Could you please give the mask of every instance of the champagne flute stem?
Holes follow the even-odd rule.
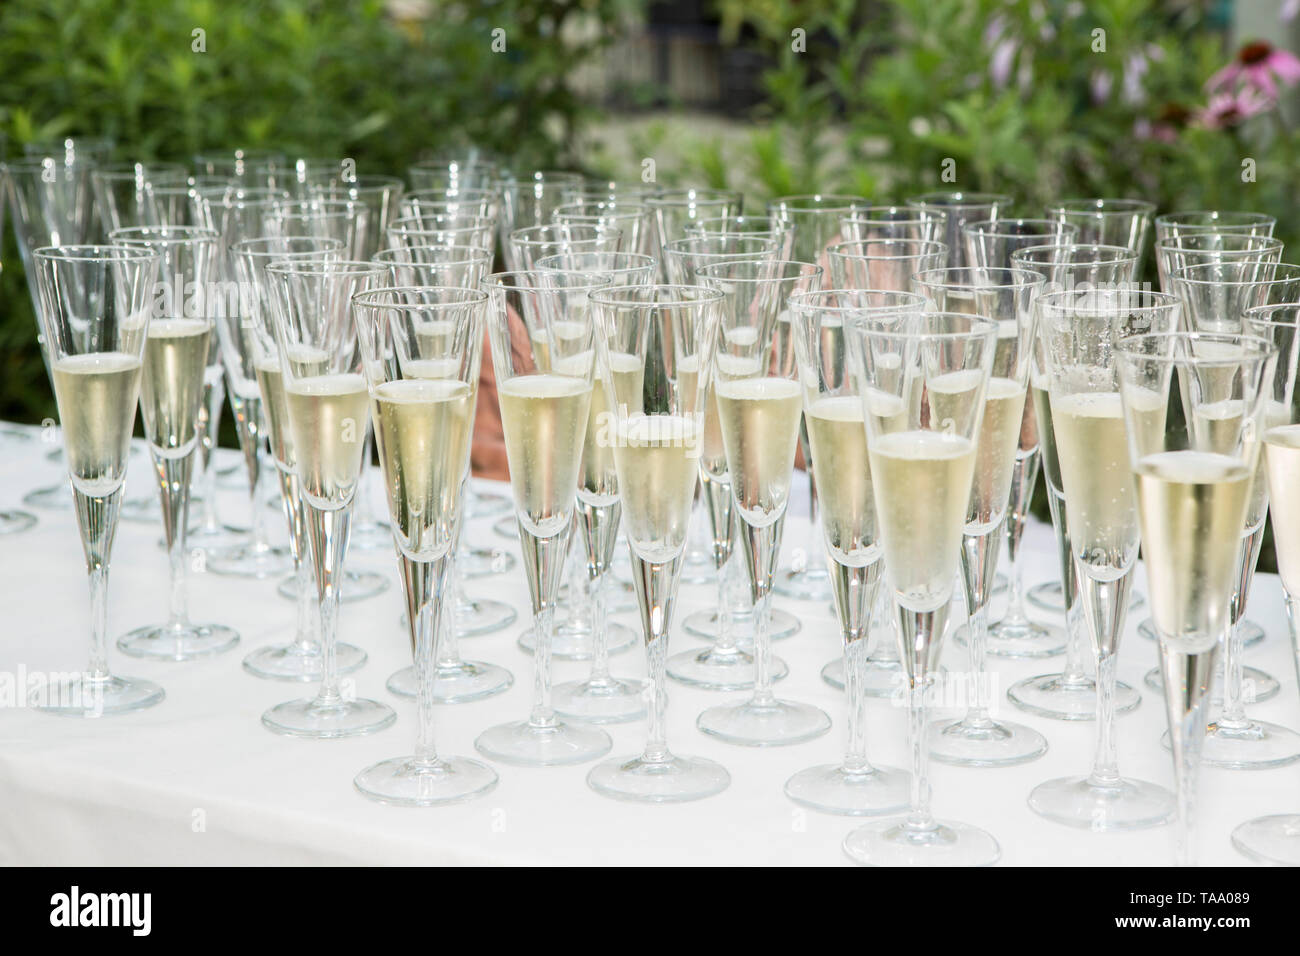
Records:
[[[1091,785],[1101,787],[1114,786],[1119,780],[1114,732],[1114,703],[1116,680],[1115,663],[1127,605],[1132,575],[1127,571],[1119,579],[1100,581],[1087,574],[1080,575],[1079,581],[1085,614],[1093,636],[1093,646],[1097,664],[1096,699],[1097,746],[1089,781]]]
[[[552,705],[551,663],[555,600],[563,573],[572,524],[566,522],[561,531],[548,537],[538,537],[525,528],[523,520],[518,519],[519,533],[533,615],[534,661],[534,701],[528,724],[534,729],[552,728],[558,724]]]
[[[717,568],[716,584],[717,592],[716,633],[715,647],[719,652],[728,653],[735,651],[737,647],[731,609],[728,599],[728,572],[730,553],[728,544],[728,551]],[[715,542],[715,555],[718,549]]]
[[[251,529],[254,542],[258,551],[264,551],[270,548],[265,519],[266,506],[269,500],[269,491],[262,480],[262,475],[265,469],[264,453],[260,447],[261,439],[258,438],[259,446],[255,454],[258,463],[251,481],[251,502],[252,510]]]
[[[534,615],[534,703],[528,723],[535,728],[553,727],[556,723],[552,702],[551,657],[554,617],[553,607],[547,606]]]
[[[1079,571],[1072,552],[1068,529],[1064,500],[1048,484],[1047,495],[1060,566],[1062,594],[1066,619],[1066,636],[1065,659],[1061,679],[1062,684],[1077,686],[1086,685],[1088,681],[1085,665],[1086,656],[1083,625],[1078,598]]]
[[[437,668],[458,668],[462,663],[459,652],[455,610],[461,599],[468,601],[462,594],[454,548],[445,560],[448,565],[446,573],[447,581],[446,594],[450,596],[445,611],[439,615],[441,621],[436,643],[436,655],[432,658]]]
[[[964,535],[962,545],[962,566],[968,612],[967,638],[972,682],[972,704],[962,722],[965,727],[987,727],[994,724],[989,715],[984,687],[987,662],[987,606],[995,573],[998,553],[997,528],[983,535]]]
[[[318,701],[323,704],[337,703],[342,698],[339,690],[336,646],[340,597],[339,590],[343,560],[346,553],[351,521],[350,505],[334,510],[321,509],[309,504],[305,506],[307,537],[315,569],[320,618],[320,635],[323,658],[323,672]]]
[[[303,654],[313,649],[315,628],[313,619],[316,615],[316,602],[312,590],[311,574],[305,538],[305,521],[304,508],[297,477],[292,469],[277,462],[276,469],[281,491],[281,503],[288,527],[289,544],[296,585],[296,630],[293,642]]]
[[[414,660],[418,679],[417,702],[417,735],[415,753],[416,761],[428,767],[435,766],[438,762],[435,744],[435,709],[434,692],[438,669],[439,644],[445,633],[440,634],[446,613],[443,598],[449,574],[447,557],[431,561],[414,561],[402,554],[403,583],[412,591],[408,596],[408,606],[415,609],[415,649]]]
[[[1020,546],[1027,521],[1029,507],[1039,468],[1039,456],[1036,449],[1025,455],[1018,456],[1015,462],[1010,501],[1004,525],[1007,556],[1011,563],[1010,572],[1010,590],[1007,609],[1002,622],[1022,626],[1029,623],[1025,603],[1025,592],[1023,576],[1023,555]]]
[[[759,706],[770,705],[775,699],[772,689],[770,620],[771,610],[771,587],[779,549],[784,520],[784,515],[770,524],[758,527],[742,522],[741,531],[746,563],[750,576],[749,582],[753,601],[753,650],[755,681],[752,703]]]
[[[155,467],[160,479],[160,494],[162,505],[164,533],[169,563],[169,612],[168,627],[175,630],[186,626],[188,622],[186,559],[187,522],[194,455],[192,451],[180,459],[168,459],[155,454]]]
[[[904,824],[905,829],[914,834],[932,832],[938,827],[930,811],[931,792],[928,780],[928,740],[925,696],[930,682],[930,665],[936,642],[942,635],[947,608],[928,612],[916,612],[898,606],[899,621],[898,636],[900,655],[907,672],[908,684],[909,739],[911,762],[910,810]]]
[[[109,562],[123,491],[121,487],[109,495],[101,497],[85,495],[74,487],[74,498],[87,566],[91,608],[91,630],[87,677],[93,681],[105,681],[110,676],[107,664],[107,607]]]
[[[1171,746],[1173,751],[1178,811],[1175,827],[1176,861],[1179,866],[1190,866],[1195,864],[1195,822],[1200,756],[1205,734],[1205,711],[1212,692],[1211,683],[1220,641],[1192,638],[1179,648],[1162,636],[1160,640],[1160,661],[1165,684]]]
[[[683,560],[681,555],[666,563],[656,563],[644,560],[633,551],[631,557],[646,644],[648,670],[651,682],[652,700],[648,709],[649,716],[646,743],[641,760],[648,763],[663,763],[672,759],[666,742],[666,665],[669,628]]]
[[[594,683],[606,683],[610,677],[606,623],[607,611],[605,582],[612,557],[621,511],[619,504],[608,506],[595,506],[579,500],[577,508],[586,556],[585,575],[582,576],[585,602],[588,606],[592,635],[592,659],[589,680]]]
[[[1300,598],[1286,593],[1285,600],[1289,633],[1297,679],[1300,683]]]
[[[1250,725],[1245,712],[1244,689],[1243,647],[1241,626],[1255,569],[1262,544],[1263,530],[1262,526],[1242,537],[1237,586],[1230,604],[1230,624],[1224,651],[1224,665],[1223,711],[1216,725],[1224,729],[1246,730]]]
[[[218,365],[218,373],[215,380],[205,382],[203,400],[204,413],[202,423],[203,428],[200,439],[202,444],[202,469],[200,477],[200,484],[203,497],[203,514],[201,526],[205,533],[214,533],[218,531],[219,525],[216,503],[216,451],[218,444],[220,416],[224,394]]]

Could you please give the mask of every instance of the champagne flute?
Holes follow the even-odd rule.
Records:
[[[622,248],[630,253],[652,254],[658,251],[654,244],[652,211],[649,206],[638,203],[588,199],[565,203],[555,209],[553,217],[556,224],[612,227],[622,233]]]
[[[499,191],[502,199],[501,212],[497,226],[497,234],[506,257],[506,266],[511,269],[526,268],[523,264],[512,259],[507,239],[515,230],[552,223],[554,209],[570,199],[570,192],[583,186],[582,176],[576,173],[542,170],[536,170],[525,174],[505,174],[491,182],[491,187]]]
[[[655,183],[647,183],[639,181],[623,182],[613,180],[586,178],[580,184],[565,186],[562,190],[565,202],[596,200],[611,200],[643,204],[647,199],[661,195],[665,192],[664,188]]]
[[[405,184],[398,178],[386,176],[356,176],[348,177],[333,172],[314,175],[307,180],[309,198],[321,201],[322,208],[332,208],[336,203],[343,202],[359,206],[361,214],[357,216],[352,254],[359,259],[370,259],[380,250],[386,237],[388,224],[403,215],[402,201]]]
[[[232,649],[239,641],[238,631],[220,624],[190,622],[188,610],[187,571],[187,541],[190,492],[196,453],[202,439],[200,415],[206,369],[218,311],[223,305],[216,270],[219,235],[214,229],[180,226],[142,226],[113,230],[109,240],[115,244],[155,251],[160,255],[162,286],[146,338],[141,379],[140,411],[158,479],[170,578],[168,620],[162,625],[140,627],[118,639],[118,649],[130,656],[181,661],[213,656]]]
[[[193,156],[195,170],[198,175],[254,185],[268,185],[274,177],[273,171],[286,165],[288,160],[282,152],[271,150],[237,148],[223,152],[206,152]]]
[[[863,406],[868,454],[887,581],[897,607],[899,651],[907,678],[911,771],[910,812],[904,817],[869,823],[847,834],[842,848],[856,862],[874,865],[991,865],[1001,856],[997,841],[985,831],[963,823],[934,818],[928,776],[927,691],[931,688],[953,591],[976,464],[978,439],[997,340],[997,324],[966,313],[931,312],[887,321],[849,316],[849,359]],[[942,419],[934,414],[933,383],[945,384],[958,374],[975,382],[964,403]]]
[[[1257,236],[1272,236],[1276,225],[1276,217],[1262,213],[1221,210],[1195,210],[1158,215],[1154,220],[1156,241],[1161,242],[1184,235],[1209,232],[1242,234]]]
[[[454,190],[485,187],[498,178],[499,170],[496,162],[476,148],[463,152],[442,152],[432,157],[422,159],[408,167],[407,176],[414,190],[441,188]]]
[[[1035,336],[1030,369],[1030,394],[1040,446],[1041,462],[1060,567],[1060,581],[1053,582],[1065,623],[1065,660],[1061,672],[1029,677],[1009,687],[1007,697],[1018,708],[1039,716],[1067,720],[1088,720],[1096,718],[1095,683],[1086,670],[1087,642],[1075,565],[1069,537],[1065,500],[1047,385],[1048,375],[1042,335]],[[1130,288],[1136,277],[1137,254],[1125,247],[1090,244],[1028,246],[1011,253],[1014,267],[1039,272],[1046,278],[1045,292],[1081,292]],[[1029,619],[1018,599],[1022,592],[1019,569],[1013,569],[1012,601],[1005,617],[990,629],[990,652],[999,656],[1008,648],[1023,657],[1014,641],[1053,628]],[[1117,679],[1113,706],[1117,714],[1132,711],[1141,701],[1140,693]],[[1029,591],[1027,598],[1041,608],[1043,603],[1034,600],[1035,593],[1042,595],[1049,585],[1040,585]],[[1014,562],[1021,556],[1017,540],[1014,552],[1010,533],[1006,541]]]
[[[730,775],[719,764],[704,758],[671,754],[665,732],[667,646],[697,482],[711,354],[718,331],[722,293],[705,287],[675,285],[633,285],[596,291],[590,296],[598,325],[597,346],[605,404],[596,434],[587,437],[612,447],[619,499],[624,514],[653,694],[646,743],[641,756],[611,758],[597,765],[588,773],[588,785],[599,794],[618,799],[658,803],[698,799],[719,793],[730,784]],[[647,365],[661,365],[669,389],[645,396],[641,387]]]
[[[841,220],[841,233],[847,241],[866,241],[884,239],[905,239],[943,242],[947,235],[947,212],[936,207],[920,208],[909,206],[879,205],[860,206]]]
[[[834,288],[905,292],[909,290],[911,277],[918,273],[942,268],[948,256],[948,249],[943,243],[929,240],[897,239],[846,240],[829,246],[824,250],[829,263],[831,282]]]
[[[583,593],[575,594],[571,586],[571,601],[585,603],[590,619],[592,669],[588,678],[559,684],[553,692],[555,710],[561,715],[597,723],[636,720],[645,713],[641,682],[614,678],[609,671],[606,611],[606,584],[621,521],[622,509],[612,443],[601,441],[600,430],[608,425],[608,418],[624,407],[631,413],[641,411],[645,357],[619,350],[612,360],[622,370],[610,380],[608,368],[599,363],[592,391],[578,484],[576,511],[586,557]],[[635,253],[581,252],[544,257],[536,262],[538,271],[576,272],[611,279],[611,288],[648,287],[658,267],[655,258]],[[605,383],[612,381],[618,402],[610,404]],[[673,315],[672,311],[641,307],[651,314]]]
[[[1253,261],[1280,262],[1284,245],[1280,240],[1270,237],[1227,232],[1199,232],[1176,236],[1156,243],[1156,259],[1161,290],[1172,292],[1170,276],[1187,266],[1207,263],[1244,260]]]
[[[304,513],[305,535],[317,590],[322,664],[320,690],[314,699],[296,699],[271,707],[261,718],[268,730],[290,736],[325,738],[357,736],[383,730],[396,720],[393,709],[377,701],[343,695],[338,683],[337,630],[341,575],[348,544],[352,501],[360,476],[370,397],[359,367],[356,324],[351,297],[381,283],[384,270],[370,263],[318,259],[276,261],[265,267],[287,418]]]
[[[483,218],[497,220],[501,213],[501,197],[498,191],[477,189],[458,192],[434,189],[414,191],[403,195],[400,207],[400,216],[421,219],[431,216],[444,216],[454,218]]]
[[[945,192],[940,191],[924,193],[907,199],[906,205],[918,211],[943,212],[946,216],[943,235],[935,237],[947,244],[949,251],[948,267],[963,267],[969,264],[967,246],[964,240],[964,227],[969,223],[999,219],[1015,202],[1011,196],[1001,194],[958,191]]]
[[[751,259],[709,264],[696,270],[701,282],[724,293],[721,328],[714,357],[715,394],[734,507],[740,518],[740,534],[754,607],[754,686],[751,698],[709,707],[697,717],[699,730],[731,743],[755,747],[800,743],[826,733],[831,719],[815,706],[776,698],[771,689],[769,617],[772,587],[791,484],[802,409],[788,304],[791,294],[816,289],[823,273],[819,266],[790,260]]]
[[[1263,434],[1263,456],[1278,569],[1285,596],[1290,636],[1297,672],[1300,677],[1300,551],[1300,512],[1296,508],[1300,482],[1295,481],[1300,457],[1300,395],[1296,388],[1297,357],[1300,352],[1300,304],[1280,304],[1253,308],[1247,311],[1246,332],[1270,340],[1278,350],[1275,372],[1263,415],[1267,427]],[[1294,813],[1267,815],[1239,824],[1232,833],[1232,844],[1246,856],[1260,862],[1292,866],[1300,864],[1300,818]]]
[[[28,512],[14,509],[0,510],[0,535],[13,534],[29,530],[37,524],[36,516]],[[3,240],[6,208],[4,196],[7,191],[5,170],[0,163],[0,240]],[[3,433],[6,439],[13,439],[19,442],[27,440],[28,436],[25,431],[5,429]]]
[[[846,752],[842,763],[810,767],[789,778],[784,791],[795,802],[828,812],[855,815],[891,813],[907,809],[910,781],[905,771],[873,766],[868,759],[864,722],[867,652],[871,617],[884,567],[867,450],[863,403],[857,389],[858,380],[848,360],[846,337],[848,322],[861,318],[881,320],[920,316],[926,299],[903,291],[837,291],[797,293],[790,302],[795,332],[795,348],[802,378],[804,410],[822,495],[821,524],[832,573],[835,608],[841,632],[848,704]]]
[[[250,381],[240,389],[247,395],[257,394],[265,409],[265,427],[280,490],[281,507],[286,521],[293,574],[277,587],[297,600],[297,620],[294,640],[261,648],[245,656],[242,667],[252,675],[267,679],[314,681],[322,679],[323,653],[317,637],[318,597],[312,579],[305,512],[273,315],[274,293],[266,267],[277,261],[316,263],[336,261],[344,254],[341,240],[329,238],[295,238],[261,237],[238,241],[227,251],[242,295],[240,307],[223,316],[221,328],[228,369],[239,368],[238,377]],[[389,586],[380,574],[344,570],[344,587],[350,593],[378,593]],[[366,663],[366,653],[354,645],[339,642],[334,649],[339,674],[351,673]],[[323,358],[308,345],[299,357],[323,363]]]
[[[790,258],[793,248],[794,228],[790,223],[777,217],[767,216],[750,216],[737,214],[702,218],[686,221],[683,225],[684,237],[707,236],[711,235],[764,237],[776,240],[778,244],[777,258]]]
[[[490,296],[489,331],[508,461],[535,629],[534,706],[528,719],[487,728],[475,742],[480,753],[502,762],[530,766],[582,763],[605,754],[612,747],[610,737],[598,728],[561,722],[554,713],[551,683],[551,645],[554,611],[570,534],[594,376],[596,340],[587,294],[609,284],[608,277],[572,272],[498,272],[482,282]]]
[[[869,205],[869,200],[862,196],[825,194],[779,196],[767,204],[768,214],[788,223],[793,231],[790,258],[815,264],[832,275],[827,249],[845,239],[840,229],[842,220]],[[818,501],[816,477],[811,460],[811,450],[806,424],[801,419],[799,439],[808,478],[809,506],[809,534],[805,547],[795,549],[792,567],[776,575],[774,586],[777,593],[787,597],[824,603],[831,599],[832,584],[818,530]],[[832,280],[837,287],[843,284]]]
[[[412,289],[382,288],[357,293],[352,303],[375,424],[376,440],[387,492],[389,515],[406,597],[419,684],[415,755],[386,759],[359,772],[353,783],[362,794],[379,802],[407,806],[424,806],[461,801],[487,793],[497,784],[497,773],[480,761],[459,757],[439,757],[434,744],[435,695],[440,621],[455,602],[446,600],[464,484],[467,477],[487,299],[485,291],[467,288],[425,287]]]
[[[1177,861],[1190,866],[1195,858],[1194,830],[1199,762],[1215,658],[1229,630],[1232,599],[1239,582],[1241,529],[1246,525],[1265,426],[1265,404],[1271,394],[1277,351],[1269,340],[1248,336],[1180,332],[1133,337],[1118,344],[1119,383],[1127,432],[1128,453],[1137,488],[1137,502],[1154,619],[1158,632],[1178,796]]]
[[[81,718],[113,715],[157,705],[165,698],[163,689],[151,681],[113,676],[107,666],[108,575],[139,391],[147,332],[160,261],[156,250],[133,247],[69,245],[31,249],[32,280],[42,305],[37,310],[53,381],[78,524],[86,560],[91,596],[90,664],[83,674],[34,694],[33,705],[49,713]]]
[[[984,391],[986,405],[976,440],[977,460],[962,542],[961,563],[968,621],[956,635],[965,635],[970,655],[972,698],[965,717],[956,721],[936,721],[930,728],[930,756],[944,762],[970,766],[1004,766],[1035,759],[1047,750],[1046,738],[1030,727],[992,717],[986,686],[987,606],[991,596],[999,550],[998,531],[1005,520],[1024,415],[1034,323],[1032,304],[1046,280],[1037,272],[976,266],[920,273],[913,277],[913,287],[941,311],[974,313],[998,324],[998,331],[991,375]],[[964,375],[930,381],[927,391],[936,416],[947,417],[966,403],[975,375]]]
[[[1121,246],[1131,249],[1138,257],[1138,266],[1136,271],[1140,271],[1156,208],[1155,204],[1145,200],[1121,198],[1083,198],[1062,200],[1048,204],[1045,210],[1047,218],[1078,227],[1077,242],[1084,244]]]
[[[622,249],[623,232],[614,226],[606,225],[572,224],[551,222],[517,229],[507,234],[503,247],[505,263],[515,271],[533,271],[538,259],[566,252],[616,252]]]
[[[666,253],[668,242],[685,237],[689,223],[702,219],[740,215],[743,210],[743,194],[737,191],[697,188],[683,188],[663,191],[643,201],[652,208],[654,217],[655,254],[659,261],[662,278],[681,284],[693,281],[693,277],[689,275],[680,280],[673,279]]]
[[[1083,607],[1096,659],[1096,695],[1097,746],[1092,770],[1087,776],[1058,778],[1036,786],[1028,798],[1031,809],[1054,822],[1095,830],[1135,829],[1168,823],[1175,809],[1173,795],[1157,784],[1119,776],[1114,718],[1117,649],[1123,627],[1132,568],[1138,557],[1139,539],[1137,497],[1125,439],[1126,428],[1147,427],[1163,433],[1164,395],[1146,393],[1146,425],[1134,417],[1138,397],[1121,394],[1115,347],[1124,336],[1172,332],[1181,318],[1177,299],[1163,293],[1096,289],[1086,292],[1057,292],[1040,296],[1036,305],[1047,375],[1047,389],[1065,501],[1069,532]],[[1148,550],[1152,587],[1159,566]]]
[[[98,165],[89,172],[96,212],[107,235],[124,227],[162,224],[160,207],[153,192],[157,187],[185,185],[188,175],[184,166],[176,163],[120,164]]]
[[[1300,758],[1300,735],[1276,725],[1265,725],[1248,719],[1245,709],[1245,683],[1247,670],[1242,663],[1243,647],[1262,638],[1263,630],[1244,616],[1263,537],[1267,505],[1267,484],[1256,480],[1241,544],[1239,578],[1230,609],[1230,625],[1223,651],[1223,712],[1209,727],[1200,758],[1208,765],[1237,769],[1274,766]],[[1187,266],[1170,275],[1171,286],[1182,302],[1185,326],[1195,331],[1236,334],[1248,332],[1246,315],[1252,307],[1300,301],[1300,266],[1263,259],[1240,259]],[[1252,669],[1251,678],[1257,688],[1273,679]]]

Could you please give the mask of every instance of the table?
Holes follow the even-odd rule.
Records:
[[[835,722],[830,733],[805,745],[760,749],[737,748],[706,737],[693,726],[698,712],[728,695],[671,685],[668,721],[671,748],[716,759],[733,774],[730,789],[711,799],[675,806],[642,806],[603,799],[584,785],[588,766],[537,769],[497,766],[500,786],[481,800],[447,807],[408,809],[374,804],[352,790],[353,774],[375,761],[411,751],[415,704],[388,695],[383,683],[410,659],[392,553],[384,549],[350,554],[350,562],[391,574],[394,586],[377,598],[344,606],[339,634],[369,652],[369,663],[354,676],[357,693],[390,702],[399,714],[394,727],[369,737],[318,742],[277,736],[260,725],[262,711],[311,687],[258,680],[239,667],[245,653],[292,631],[295,605],[275,594],[275,583],[196,574],[190,583],[193,616],[232,624],[244,637],[237,650],[215,659],[181,664],[138,661],[110,652],[113,670],[159,681],[167,691],[165,703],[144,712],[95,721],[52,718],[5,699],[0,722],[0,864],[757,864],[850,865],[839,844],[856,820],[798,808],[783,795],[783,782],[798,769],[840,758],[845,700],[818,676],[840,649],[830,606],[777,599],[803,621],[803,631],[775,647],[791,668],[777,693],[823,707]],[[1093,752],[1093,722],[1065,723],[1019,713],[1005,701],[1004,689],[1023,677],[1060,668],[1060,657],[1034,662],[993,661],[999,712],[1041,730],[1051,745],[1045,757],[1001,770],[932,765],[935,812],[988,829],[1000,841],[1006,865],[1143,865],[1172,862],[1172,828],[1113,834],[1077,831],[1039,819],[1025,804],[1029,790],[1043,780],[1087,771]],[[85,665],[88,600],[80,542],[70,512],[42,512],[34,530],[0,539],[0,682],[19,672],[77,670]],[[522,567],[506,575],[468,582],[470,593],[513,602],[521,617],[510,629],[461,641],[464,656],[503,664],[515,674],[515,686],[496,698],[438,709],[438,744],[444,754],[473,754],[473,740],[487,726],[527,715],[532,691],[531,658],[514,644],[528,617]],[[1201,862],[1232,865],[1244,862],[1228,842],[1232,827],[1256,815],[1300,810],[1299,764],[1263,771],[1204,770],[1201,799]],[[1141,684],[1157,657],[1155,644],[1136,635],[1141,613],[1131,615],[1119,660],[1119,678],[1142,689],[1142,705],[1117,719],[1121,772],[1172,786],[1171,759],[1158,742],[1166,724],[1161,698]],[[119,525],[112,570],[110,633],[114,636],[162,616],[167,601],[159,522]],[[1250,712],[1288,726],[1300,725],[1300,710],[1279,582],[1272,574],[1258,577],[1250,614],[1268,633],[1246,660],[1282,681],[1281,694]],[[0,460],[0,507],[14,507],[31,487],[67,480],[34,429],[32,442],[5,442]],[[905,711],[885,700],[870,700],[867,715],[871,757],[877,764],[906,765]],[[1026,579],[1031,585],[1057,573],[1050,527],[1033,522],[1026,534]],[[796,490],[783,553],[808,540],[805,493]],[[638,752],[645,728],[641,722],[609,726],[616,755]],[[683,585],[675,620],[711,601],[713,587]],[[644,676],[644,655],[636,648],[611,659],[617,675]],[[518,547],[491,531],[492,517],[467,523],[470,541]],[[245,520],[246,496],[227,490],[219,499],[224,516]],[[586,663],[556,661],[556,682],[585,675]],[[127,480],[136,493],[150,476],[138,457]],[[948,643],[945,665],[965,669],[965,650]],[[674,626],[673,650],[699,645]]]

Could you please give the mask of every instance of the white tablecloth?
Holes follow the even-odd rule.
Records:
[[[410,660],[391,550],[355,551],[349,561],[393,575],[393,587],[378,598],[343,606],[340,636],[365,648],[371,659],[355,676],[357,694],[390,702],[400,719],[382,734],[346,740],[310,741],[274,735],[259,723],[263,710],[311,688],[251,678],[239,665],[248,650],[284,639],[293,627],[294,604],[275,594],[275,583],[197,574],[191,584],[193,617],[234,625],[244,637],[236,650],[213,660],[181,664],[138,661],[110,652],[114,671],[160,681],[168,695],[160,707],[94,722],[50,717],[21,706],[0,706],[0,863],[15,864],[847,864],[839,844],[856,820],[800,809],[783,795],[784,780],[803,767],[838,760],[843,742],[845,700],[819,677],[820,668],[840,652],[837,630],[828,605],[777,600],[804,621],[802,633],[775,646],[791,669],[778,694],[820,706],[834,718],[831,733],[803,745],[762,749],[730,746],[702,735],[693,724],[700,710],[731,695],[671,686],[668,724],[672,749],[714,758],[732,772],[731,788],[711,799],[676,806],[643,806],[607,800],[586,788],[587,766],[539,769],[497,766],[501,784],[483,799],[448,807],[408,809],[376,805],[353,791],[353,774],[377,760],[411,751],[415,705],[386,693],[385,679]],[[935,812],[985,828],[1000,840],[1004,865],[1155,864],[1171,862],[1172,827],[1116,835],[1078,831],[1039,819],[1026,805],[1026,794],[1041,780],[1087,771],[1093,752],[1094,723],[1053,721],[1019,713],[1005,701],[1004,690],[1020,678],[1060,668],[1060,657],[1022,663],[992,659],[1000,714],[1038,728],[1051,742],[1045,757],[1002,770],[932,765]],[[85,666],[88,602],[81,548],[71,512],[43,512],[34,531],[0,538],[0,679],[26,671],[67,671]],[[462,641],[463,655],[505,665],[517,678],[511,690],[492,699],[438,709],[438,744],[445,754],[474,754],[473,740],[485,727],[527,715],[532,687],[531,659],[514,644],[528,617],[521,566],[509,574],[468,582],[471,593],[514,602],[520,622],[503,631]],[[1300,764],[1266,771],[1203,771],[1200,861],[1211,864],[1241,864],[1228,839],[1233,826],[1255,815],[1300,810]],[[167,594],[159,523],[120,523],[113,559],[110,633],[162,620]],[[1120,678],[1143,691],[1141,707],[1117,720],[1121,771],[1172,787],[1171,759],[1158,742],[1165,725],[1163,701],[1141,683],[1156,660],[1156,646],[1135,633],[1141,614],[1131,614],[1119,664]],[[1270,574],[1256,581],[1250,614],[1268,634],[1246,659],[1282,681],[1281,694],[1251,710],[1263,718],[1298,727],[1300,715],[1279,584]],[[67,479],[44,455],[50,445],[2,445],[0,507],[13,507],[33,487]],[[905,712],[882,699],[867,704],[871,758],[880,764],[906,765]],[[1057,573],[1050,528],[1034,523],[1027,532],[1026,577],[1031,585]],[[640,722],[607,727],[617,755],[638,752],[645,729]],[[711,586],[682,586],[676,621],[710,601]],[[806,506],[790,515],[784,552],[808,540]],[[644,655],[636,648],[611,659],[618,675],[644,676]],[[514,548],[483,519],[468,525],[470,540]],[[226,516],[245,520],[246,498],[228,490],[219,499]],[[586,663],[556,661],[557,682],[585,675]],[[129,479],[130,494],[148,488],[149,472],[137,458]],[[948,667],[966,669],[965,650],[950,644],[944,653]],[[675,627],[673,651],[700,645]]]

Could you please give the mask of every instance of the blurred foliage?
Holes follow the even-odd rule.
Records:
[[[352,157],[360,173],[403,174],[423,154],[471,143],[508,157],[522,169],[573,166],[576,134],[589,112],[567,82],[573,71],[609,43],[640,8],[639,0],[494,0],[482,4],[421,0],[266,0],[227,4],[218,0],[7,0],[0,6],[0,136],[11,154],[22,154],[22,144],[70,135],[110,136],[122,161],[164,159],[189,163],[197,152],[263,147],[309,157]],[[0,418],[35,421],[52,412],[53,402],[35,345],[30,301],[12,239],[6,241],[0,296]],[[493,39],[504,40],[505,51],[494,52]]]

